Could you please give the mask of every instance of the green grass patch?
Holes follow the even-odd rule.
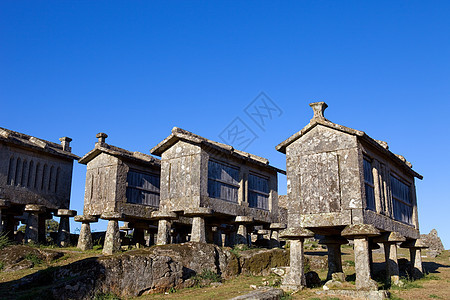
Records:
[[[0,250],[3,249],[8,246],[12,244],[12,243],[9,239],[6,232],[1,232],[0,235]]]
[[[28,254],[24,257],[27,261],[28,260],[33,263],[34,266],[39,265],[43,263],[42,259],[40,259],[37,255],[33,254]]]
[[[2,261],[0,261],[0,271],[3,270],[3,269],[5,265],[6,264]]]
[[[107,294],[102,293],[101,294],[97,294],[93,299],[94,300],[121,300],[121,298],[112,293],[105,293]]]
[[[195,286],[200,287],[202,286],[202,282],[206,282],[205,281],[210,283],[213,282],[221,282],[222,280],[221,276],[218,274],[210,270],[203,270],[202,272],[192,277],[195,283]]]
[[[430,294],[429,297],[430,298],[436,299],[440,299],[442,298],[434,294]]]
[[[349,266],[354,267],[355,266],[355,262],[351,260],[346,260],[345,263]]]

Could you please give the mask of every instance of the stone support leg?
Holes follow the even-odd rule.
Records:
[[[290,267],[289,271],[282,281],[282,288],[288,290],[297,290],[301,289],[306,286],[306,281],[304,273],[304,250],[303,246],[304,242],[304,239],[299,239],[295,240],[290,240]]]
[[[384,243],[385,258],[386,264],[386,268],[387,280],[390,281],[391,285],[398,285],[399,283],[399,270],[397,256],[397,247],[396,243]]]
[[[4,231],[3,218],[2,211],[0,208],[0,233]]]
[[[10,240],[14,240],[15,223],[14,216],[15,215],[5,215],[4,218],[3,222],[4,226],[4,230]]]
[[[214,230],[214,244],[216,244],[216,245],[221,247],[223,246],[222,233],[221,229],[217,228],[215,232]]]
[[[145,246],[146,243],[145,238],[145,230],[141,228],[134,228],[133,235],[133,241],[135,244],[137,248],[141,248]]]
[[[236,244],[243,244],[247,245],[248,243],[248,239],[247,228],[245,224],[239,224],[238,227],[236,238]]]
[[[421,248],[410,248],[410,260],[412,269],[411,271],[413,278],[417,279],[423,277],[423,271],[421,255]]]
[[[333,272],[334,273],[339,273],[343,272],[342,267],[341,248],[341,244],[335,243],[331,244],[326,244],[328,251],[328,269],[327,280],[331,280]]]
[[[169,220],[164,219],[160,219],[158,222],[158,227],[157,240],[156,244],[159,245],[163,245],[168,244],[170,235],[169,237],[171,226],[171,224]]]
[[[205,221],[203,217],[201,216],[194,216],[192,220],[191,243],[192,242],[197,242],[206,243],[206,238]]]
[[[377,290],[378,288],[377,283],[371,279],[370,265],[369,246],[368,237],[354,237],[354,245],[355,267],[356,277],[355,284],[357,289],[364,290]]]
[[[121,244],[120,239],[120,233],[117,219],[113,219],[108,221],[107,232],[106,230],[105,240],[102,253],[106,255],[111,255],[114,253],[118,252],[120,249]]]
[[[67,216],[61,216],[58,231],[58,236],[57,241],[58,239],[58,245],[62,247],[66,247],[69,246],[70,242],[70,232],[69,217]]]
[[[78,248],[84,251],[93,249],[93,243],[91,231],[89,222],[82,222],[79,236],[78,241],[77,248]]]
[[[26,222],[25,237],[25,243],[38,243],[39,233],[39,217],[38,213],[33,212],[29,212],[28,217]]]
[[[46,241],[46,219],[45,214],[39,214],[38,217],[38,242],[41,243],[45,243]]]

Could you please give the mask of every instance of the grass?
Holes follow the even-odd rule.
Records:
[[[0,261],[0,271],[4,268],[5,264],[3,261]]]
[[[3,249],[8,246],[12,244],[12,243],[9,239],[6,232],[1,232],[0,235],[0,250]]]
[[[108,294],[98,294],[92,299],[95,300],[121,300],[121,298],[117,296],[116,295],[111,293],[106,293]]]
[[[200,287],[202,287],[203,282],[209,282],[207,283],[216,282],[221,282],[222,280],[221,276],[218,274],[210,270],[204,270],[199,274],[198,274],[191,278],[194,280],[195,284],[195,286]]]
[[[355,266],[355,262],[352,260],[345,260],[345,264],[347,264],[349,266],[354,267]]]
[[[43,260],[38,257],[37,255],[33,254],[27,254],[24,258],[28,260],[33,263],[34,267],[35,266],[39,265],[43,263]]]

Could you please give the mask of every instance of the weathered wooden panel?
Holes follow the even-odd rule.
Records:
[[[366,208],[375,211],[376,209],[375,203],[374,182],[373,174],[372,169],[372,164],[368,159],[364,158],[363,160],[363,164],[364,180],[365,184],[366,204]]]
[[[404,183],[397,178],[391,174],[390,177],[391,189],[393,204],[393,211],[394,219],[409,224],[413,224],[412,217],[411,189],[410,186]]]
[[[248,179],[248,197],[249,207],[259,208],[269,210],[269,183],[267,178],[253,174],[249,174]]]
[[[126,192],[127,202],[130,203],[146,205],[157,207],[159,206],[160,194],[160,179],[157,175],[130,170],[127,175],[127,188]]]
[[[209,160],[208,165],[208,191],[209,197],[222,199],[227,201],[236,202],[238,201],[239,179],[239,168],[213,160]]]

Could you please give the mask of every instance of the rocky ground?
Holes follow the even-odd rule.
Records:
[[[212,245],[192,244],[184,245],[170,245],[140,250],[132,250],[116,255],[105,257],[101,255],[101,249],[81,252],[74,248],[57,249],[23,246],[10,246],[0,250],[0,299],[147,299],[228,299],[248,293],[258,287],[278,286],[282,278],[270,271],[273,268],[288,265],[288,254],[286,250],[240,249],[220,248]],[[418,281],[409,281],[405,279],[405,286],[400,289],[390,289],[393,299],[450,299],[450,270],[449,251],[445,251],[436,257],[424,257],[424,267],[428,273],[425,278]],[[307,270],[317,272],[309,274],[312,279],[316,278],[317,288],[309,288],[293,295],[285,295],[284,299],[346,299],[319,295],[314,292],[321,290],[326,274],[326,250],[315,244],[310,244],[306,252],[308,261]],[[344,287],[351,288],[354,280],[353,251],[350,246],[344,246],[343,251],[344,272],[348,277]],[[381,250],[374,253],[375,268],[382,288],[384,255]],[[400,258],[408,258],[408,253],[401,248],[399,254]],[[283,268],[277,268],[276,273],[283,272]]]

